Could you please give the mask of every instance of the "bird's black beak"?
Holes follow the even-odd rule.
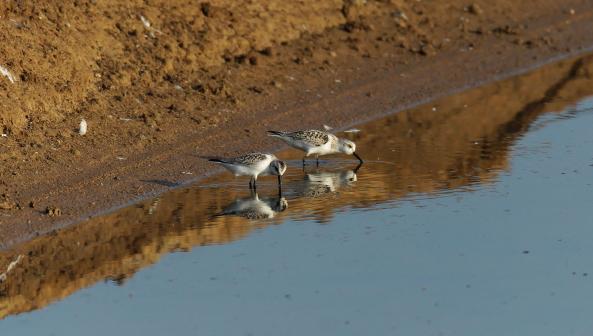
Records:
[[[282,190],[282,176],[280,175],[278,175],[278,183],[279,193],[281,196]]]
[[[357,174],[358,171],[363,164],[361,161],[355,168],[353,171],[355,173],[353,174]]]
[[[354,152],[353,151],[353,155],[360,161],[360,164],[364,163],[364,162],[359,155]]]

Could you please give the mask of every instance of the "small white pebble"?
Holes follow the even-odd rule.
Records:
[[[13,84],[15,83],[16,79],[12,73],[6,68],[2,66],[0,66],[0,74],[4,76]]]
[[[140,19],[145,27],[146,28],[150,28],[151,26],[150,22],[144,17],[145,16],[140,15]]]
[[[85,135],[87,132],[87,123],[85,119],[82,119],[79,126],[79,135]]]

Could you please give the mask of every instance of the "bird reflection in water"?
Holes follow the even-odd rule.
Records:
[[[323,171],[305,172],[304,178],[302,182],[295,186],[297,196],[315,198],[330,194],[336,193],[340,188],[352,186],[357,180],[357,172],[362,165],[358,165],[355,169],[349,169],[338,171]]]
[[[266,219],[274,218],[277,214],[286,210],[288,206],[288,202],[280,193],[275,197],[271,197],[259,198],[257,192],[252,192],[250,197],[240,198],[237,199],[223,209],[223,211],[213,216],[213,217],[234,216],[241,217],[253,220]]]
[[[288,196],[294,198],[315,198],[333,194],[342,188],[352,186],[357,180],[357,172],[361,166],[360,164],[354,169],[348,169],[337,171],[324,171],[316,170],[312,172],[306,172],[300,181],[294,181],[288,184],[286,190]],[[241,217],[252,220],[272,219],[279,213],[284,212],[288,207],[287,199],[283,196],[282,189],[279,189],[277,195],[272,197],[264,197],[260,198],[257,192],[252,191],[249,197],[237,198],[219,213],[212,216],[211,218],[227,216]]]

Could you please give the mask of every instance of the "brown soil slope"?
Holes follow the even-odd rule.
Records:
[[[267,127],[319,126],[321,122],[339,126],[381,114],[473,84],[593,45],[593,2],[589,0],[485,1],[423,1],[402,0],[382,1],[337,0],[288,2],[277,0],[240,2],[223,0],[213,1],[41,1],[30,2],[18,1],[0,3],[0,123],[3,135],[0,139],[0,210],[6,213],[0,220],[1,235],[15,239],[47,230],[147,194],[161,192],[167,187],[146,181],[162,180],[179,182],[208,171],[192,154],[229,154],[272,147],[262,132]],[[88,133],[81,137],[76,132],[81,118],[88,120]],[[53,218],[44,215],[47,207],[60,209]]]
[[[109,1],[64,1],[4,2],[0,8],[2,16],[0,55],[1,63],[13,76],[2,81],[2,125],[5,134],[33,133],[39,137],[70,137],[80,118],[84,116],[96,123],[107,117],[127,117],[140,118],[151,126],[157,125],[162,114],[172,113],[178,117],[199,123],[206,116],[200,113],[214,100],[234,106],[245,82],[235,86],[225,80],[228,63],[257,65],[258,58],[273,57],[279,52],[273,48],[307,34],[321,34],[327,29],[346,24],[352,18],[351,29],[371,28],[355,20],[362,14],[372,17],[382,11],[390,14],[399,9],[415,17],[405,3],[392,3],[330,0],[289,2],[276,0],[248,2],[223,0],[198,3],[194,1]],[[289,57],[306,62],[307,57],[296,51]],[[331,51],[325,51],[325,58],[331,57]],[[166,110],[173,103],[181,106]]]

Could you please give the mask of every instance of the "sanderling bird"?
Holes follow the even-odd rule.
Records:
[[[275,131],[268,131],[269,136],[277,137],[281,139],[291,146],[305,152],[305,156],[303,158],[303,166],[305,163],[305,158],[313,154],[316,156],[318,166],[318,157],[321,155],[325,155],[339,153],[343,153],[349,155],[354,155],[360,162],[361,165],[364,161],[355,153],[356,147],[355,143],[349,140],[340,138],[326,131],[314,130],[302,130],[300,131],[291,132]]]
[[[260,199],[257,193],[253,192],[250,198],[239,198],[225,208],[222,212],[213,216],[213,217],[228,216],[237,216],[249,219],[269,219],[274,218],[277,213],[285,211],[288,206],[288,204],[285,198],[281,196]]]
[[[256,189],[256,182],[259,175],[274,175],[278,176],[278,180],[279,188],[281,188],[281,176],[285,173],[287,166],[285,162],[278,160],[276,156],[272,154],[260,153],[251,153],[245,155],[233,158],[211,157],[201,157],[213,162],[218,163],[234,174],[236,176],[246,175],[251,177],[249,184],[250,189]]]

